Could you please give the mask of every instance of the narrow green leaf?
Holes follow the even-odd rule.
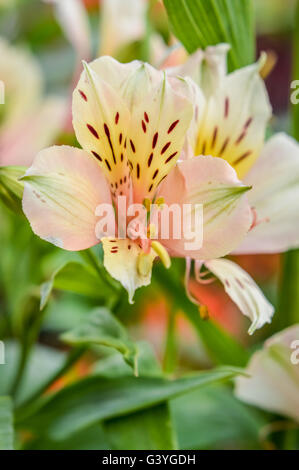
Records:
[[[113,295],[113,292],[109,285],[108,285],[101,280],[94,269],[90,266],[79,262],[68,262],[64,264],[54,272],[50,280],[41,285],[41,297],[40,306],[41,310],[45,307],[48,302],[53,289],[68,291],[84,295],[96,299],[104,299]]]
[[[41,435],[46,434],[53,440],[62,440],[100,421],[111,419],[155,406],[175,397],[209,384],[226,381],[234,377],[239,373],[243,373],[239,369],[229,368],[220,368],[175,380],[169,380],[162,378],[136,377],[126,377],[106,378],[102,376],[91,376],[63,389],[52,396],[44,399],[37,403],[34,412],[31,416],[26,416],[25,412],[17,414],[17,421],[24,426],[33,430]]]
[[[199,48],[206,48],[207,46],[225,42],[231,45],[231,50],[229,54],[229,64],[231,70],[247,65],[253,62],[255,57],[255,44],[253,14],[253,4],[252,0],[164,0],[165,5],[173,32],[183,44],[190,54]]]
[[[177,448],[175,437],[168,404],[165,403],[146,410],[134,413],[127,416],[114,419],[104,423],[104,429],[113,450],[172,450]]]
[[[13,450],[13,434],[14,436],[13,427],[13,419],[12,402],[10,398],[1,396],[0,399],[0,450]]]
[[[87,346],[92,345],[98,345],[113,348],[123,355],[124,359],[131,367],[135,368],[137,364],[137,349],[136,344],[129,340],[126,330],[120,322],[105,308],[98,308],[87,316],[86,320],[84,321],[72,330],[61,335],[61,339],[65,342],[73,346],[79,346],[83,345]]]

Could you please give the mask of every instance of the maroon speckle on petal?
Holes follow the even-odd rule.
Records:
[[[100,161],[102,161],[102,158],[101,157],[97,152],[93,151],[92,150],[92,154]]]
[[[99,139],[99,137],[98,133],[94,128],[94,127],[89,124],[85,124],[87,125],[87,127],[92,134],[95,138]]]
[[[224,117],[227,118],[229,114],[229,108],[230,102],[228,97],[227,96],[225,100],[224,113]]]
[[[171,133],[176,126],[179,122],[179,120],[176,120],[176,121],[172,123],[168,130],[168,134]]]
[[[158,138],[158,132],[156,132],[153,138],[152,145],[153,150],[156,146]]]
[[[150,167],[152,162],[153,157],[153,153],[151,153],[148,159],[148,167]]]
[[[149,118],[147,113],[145,111],[144,114],[144,118],[147,123],[149,123]]]
[[[144,121],[142,119],[142,128],[144,132],[145,134],[146,132],[146,125]]]
[[[212,149],[215,145],[217,138],[218,131],[218,127],[216,126],[214,130],[212,141],[212,146],[211,144]]]
[[[161,155],[165,153],[171,144],[171,142],[167,142],[169,143],[166,143],[164,147],[163,147],[161,151]]]
[[[253,153],[250,151],[248,151],[242,155],[238,158],[231,164],[236,165],[240,163],[245,159]]]
[[[105,162],[107,167],[109,171],[111,171],[111,167],[107,159],[105,159]]]
[[[115,118],[115,123],[117,126],[119,119],[119,114],[117,111]]]
[[[251,116],[246,122],[244,126],[244,129],[248,129],[248,128],[252,122],[253,120],[253,119]]]
[[[139,180],[140,176],[140,166],[138,162],[137,164],[137,177]]]
[[[157,169],[154,173],[152,179],[155,179],[158,174],[159,170]]]
[[[88,100],[86,94],[81,90],[79,90],[79,92],[82,98],[87,102]]]
[[[224,143],[220,151],[220,156],[223,154],[226,149],[229,142],[229,138],[227,138]]]
[[[130,140],[130,144],[133,152],[135,153],[136,151],[135,146],[132,140]]]
[[[165,162],[166,165],[169,161],[170,161],[176,156],[178,152],[176,152],[174,153],[167,158]]]

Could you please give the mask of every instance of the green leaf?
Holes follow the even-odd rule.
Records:
[[[24,186],[23,183],[18,180],[25,173],[26,169],[25,167],[9,166],[0,167],[0,198],[4,203],[10,209],[14,212],[22,212],[21,205],[22,198]]]
[[[253,62],[255,58],[255,48],[253,4],[252,0],[164,0],[171,27],[174,33],[190,54],[199,48],[206,48],[207,46],[225,42],[231,44],[231,50],[229,56],[230,69],[238,68],[249,64]]]
[[[48,380],[63,363],[65,359],[65,354],[61,352],[48,347],[36,344],[30,354],[18,392],[16,399],[16,404],[18,405],[25,401]],[[6,364],[0,366],[1,375],[0,386],[0,395],[4,395],[8,394],[12,384],[19,359],[20,353],[20,344],[12,341],[7,341],[5,344],[5,352]]]
[[[168,404],[165,403],[140,412],[130,414],[129,416],[117,418],[104,423],[104,428],[112,450],[171,450],[177,448]]]
[[[26,416],[26,410],[16,416],[18,423],[42,435],[47,434],[51,439],[62,440],[79,431],[89,427],[98,422],[122,416],[158,405],[170,399],[209,384],[226,381],[243,372],[233,368],[219,368],[213,370],[175,380],[161,378],[139,377],[126,377],[106,378],[102,376],[92,376],[77,382],[72,385],[61,390],[52,396],[42,399],[37,403],[33,414]]]
[[[112,446],[110,446],[102,425],[98,423],[78,433],[73,434],[69,439],[58,441],[52,440],[46,437],[41,436],[37,436],[32,440],[26,442],[25,446],[25,450],[110,450]]]
[[[104,358],[102,358],[94,364],[93,372],[99,375],[112,378],[126,376],[133,376],[134,374],[132,368],[128,366],[121,355],[113,353]],[[162,376],[162,370],[160,365],[150,344],[144,341],[137,342],[138,354],[137,359],[138,375],[141,377],[157,377]]]
[[[96,272],[91,266],[78,262],[68,262],[64,264],[54,272],[50,280],[41,285],[41,297],[40,308],[43,309],[48,302],[53,289],[57,289],[76,293],[90,297],[98,300],[102,300],[113,295],[113,291],[108,284],[104,283],[99,277]]]
[[[174,421],[178,436],[179,446],[180,449],[222,449],[227,448],[256,449],[260,448],[259,435],[260,429],[267,424],[267,420],[262,414],[240,402],[234,397],[233,392],[229,387],[222,385],[213,385],[199,390],[194,391],[176,399],[171,401],[171,408]]]
[[[13,419],[12,402],[10,398],[1,396],[0,399],[0,450],[13,450],[13,434],[14,436],[13,427]]]
[[[61,339],[68,344],[73,346],[90,345],[97,345],[112,348],[122,354],[125,360],[131,367],[136,368],[137,350],[136,344],[129,340],[126,330],[120,322],[105,308],[98,308],[87,316],[86,320],[72,330],[61,335]]]

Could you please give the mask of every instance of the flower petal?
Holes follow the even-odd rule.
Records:
[[[1,107],[1,132],[10,126],[15,124],[20,120],[27,118],[28,113],[32,112],[38,104],[41,98],[42,92],[42,74],[38,62],[25,50],[12,46],[4,39],[0,37],[0,75],[1,79],[5,85],[5,108]]]
[[[224,256],[233,250],[247,234],[252,222],[252,217],[250,207],[244,194],[249,189],[243,186],[237,177],[235,172],[226,161],[218,158],[202,156],[179,162],[165,180],[159,189],[158,196],[163,198],[168,207],[172,204],[179,204],[182,208],[184,204],[203,204],[203,246],[193,251],[185,250],[186,238],[178,239],[160,240],[170,251],[178,256],[187,256],[192,258],[204,260]],[[190,227],[183,226],[181,231],[186,233]]]
[[[125,2],[122,0],[102,0],[101,5],[101,17],[100,40],[100,48],[99,55],[108,55],[115,56],[120,49],[129,43],[140,39],[145,36],[146,30],[146,8],[147,8],[145,0],[126,0]]]
[[[226,76],[215,90],[208,101],[205,116],[198,130],[198,139],[195,154],[211,155],[220,157],[228,161],[236,170],[240,179],[246,174],[257,158],[263,146],[266,126],[271,114],[271,109],[265,85],[259,74],[260,64],[258,63],[253,65],[240,69]]]
[[[104,266],[113,278],[119,281],[128,292],[129,302],[133,304],[133,297],[136,289],[142,286],[146,286],[150,284],[151,280],[152,265],[156,255],[152,250],[149,254],[143,252],[143,251],[136,242],[128,239],[119,239],[108,237],[102,239],[104,254]]]
[[[112,80],[118,70],[117,62],[104,60],[100,58],[89,65],[85,64],[85,69],[73,94],[73,123],[77,139],[83,148],[91,154],[99,163],[105,175],[111,186],[113,195],[128,195],[130,191],[130,174],[126,157],[127,130],[130,123],[130,113],[120,94],[116,92],[110,82],[104,80],[98,72],[98,68],[109,68],[106,72],[107,78]]]
[[[236,251],[240,254],[247,253],[276,253],[299,247],[299,223],[297,202],[299,198],[299,145],[293,138],[281,133],[269,139],[256,163],[244,180],[254,187],[249,195],[249,201],[256,210],[258,224],[249,232],[247,237]]]
[[[236,396],[243,401],[269,411],[287,416],[299,422],[299,396],[298,392],[299,384],[299,373],[298,354],[294,349],[299,347],[299,325],[294,325],[267,340],[262,350],[254,353],[246,369],[249,376],[237,378],[235,392]],[[295,356],[296,361],[292,363],[292,355]]]
[[[79,59],[88,59],[91,54],[91,33],[89,25],[87,13],[81,1],[75,0],[42,0],[45,2],[54,4],[57,18],[65,34],[77,53]]]
[[[167,175],[178,159],[184,143],[185,137],[193,115],[193,106],[185,97],[176,91],[163,72],[152,72],[151,67],[145,64],[139,72],[141,90],[149,90],[143,96],[139,96],[139,101],[135,97],[136,105],[132,111],[131,127],[129,131],[128,156],[134,188],[134,200],[141,203],[145,197],[153,198],[156,189],[163,178]]]
[[[204,262],[206,266],[222,283],[227,293],[237,305],[244,315],[251,319],[252,324],[249,330],[249,334],[253,334],[256,329],[260,328],[266,323],[270,323],[274,312],[274,308],[267,300],[260,289],[246,272],[236,264],[229,260],[225,259],[218,259]]]
[[[0,165],[19,165],[30,166],[36,154],[42,149],[54,143],[55,139],[62,130],[67,110],[66,103],[59,98],[54,97],[50,97],[43,102],[40,106],[35,109],[34,113],[28,114],[25,119],[19,121],[14,125],[10,125],[6,130],[1,133],[0,140]]]
[[[98,163],[82,150],[65,146],[48,148],[38,154],[33,164],[27,171],[24,177],[25,185],[23,200],[23,210],[29,220],[34,233],[46,240],[64,249],[74,251],[85,249],[98,243],[95,233],[95,227],[98,219],[95,214],[96,207],[101,203],[111,203],[111,198],[109,188]]]

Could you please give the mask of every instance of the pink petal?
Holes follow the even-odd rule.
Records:
[[[203,246],[193,251],[185,250],[185,239],[176,240],[172,238],[160,241],[173,253],[178,256],[190,257],[203,260],[225,256],[235,248],[246,235],[252,223],[252,214],[245,193],[249,189],[242,185],[232,167],[226,161],[213,157],[206,157],[202,156],[180,162],[165,180],[160,189],[158,196],[164,198],[166,204],[178,203],[182,208],[182,204],[203,204]]]
[[[66,250],[75,251],[85,249],[94,245],[99,242],[95,233],[95,227],[98,220],[95,214],[97,206],[101,203],[111,203],[111,199],[109,187],[97,162],[82,150],[65,146],[59,147],[55,146],[41,151],[36,157],[32,166],[28,169],[24,178],[25,182],[23,201],[23,210],[29,221],[34,232],[42,238]]]

